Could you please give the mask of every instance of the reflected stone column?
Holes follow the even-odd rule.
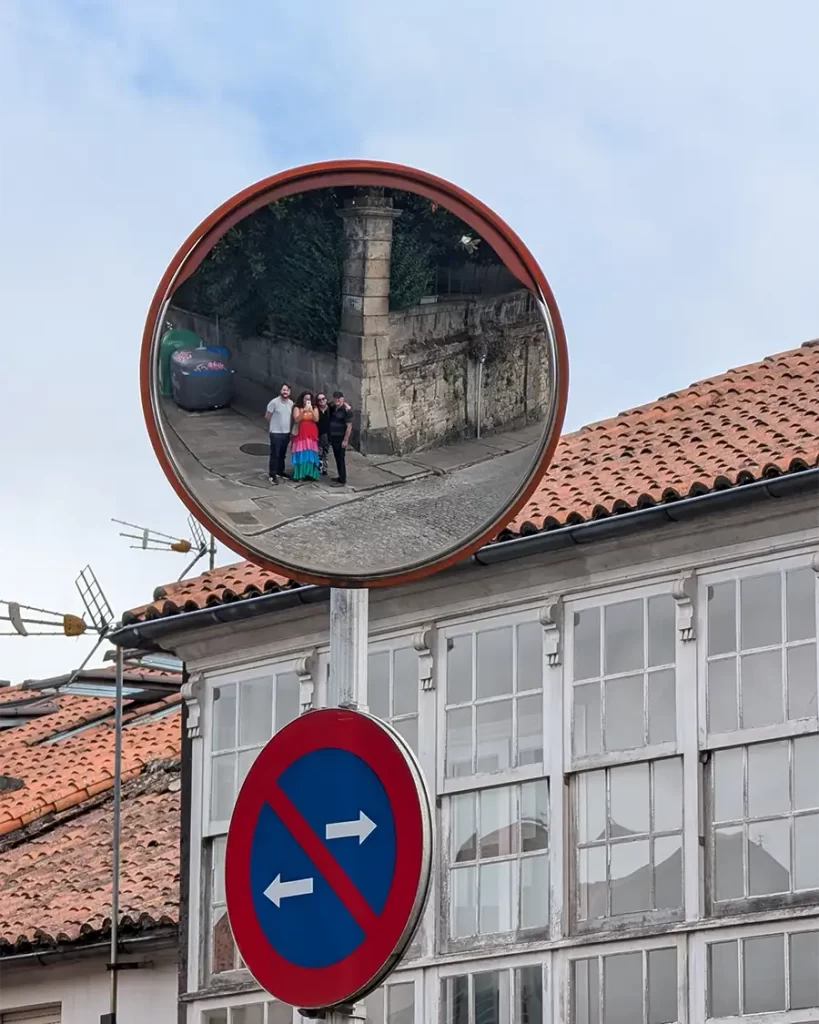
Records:
[[[394,219],[401,215],[381,189],[370,189],[363,195],[345,202],[343,209],[336,211],[344,223],[344,254],[341,325],[338,341],[339,386],[355,411],[353,442],[365,454],[388,454],[394,451],[394,427],[390,419],[390,409],[396,406],[393,396],[397,376],[389,356],[389,319],[390,267]]]

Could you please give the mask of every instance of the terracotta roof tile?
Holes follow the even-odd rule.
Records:
[[[819,340],[706,380],[562,437],[551,467],[530,501],[498,539],[506,539],[734,486],[775,475],[811,468],[819,464]],[[153,602],[125,614],[126,622],[197,610],[207,606],[256,596],[298,585],[243,561],[155,591]]]
[[[98,932],[110,927],[112,803],[108,803],[4,852],[0,860],[0,953],[31,944],[42,945],[74,941],[90,932]],[[140,794],[123,802],[122,826],[120,906],[122,920],[146,927],[153,924],[178,922],[178,902],[180,807],[178,791]]]

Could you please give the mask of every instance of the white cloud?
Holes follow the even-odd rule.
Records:
[[[0,598],[74,611],[73,578],[86,562],[93,564],[117,612],[140,601],[182,568],[173,556],[131,552],[108,521],[113,515],[173,532],[187,516],[157,467],[143,428],[136,373],[143,317],[166,262],[193,226],[234,191],[287,165],[337,155],[396,159],[449,177],[497,208],[539,257],[565,317],[572,359],[571,426],[594,419],[815,336],[819,142],[815,112],[814,50],[819,12],[812,0],[695,2],[675,7],[646,0],[621,4],[532,2],[388,5],[367,0],[305,4],[169,0],[63,3],[58,0],[9,0],[0,7],[0,90],[7,99],[0,110],[0,271],[3,371],[0,375]],[[55,673],[78,661],[89,642],[1,640],[0,676],[22,678]]]

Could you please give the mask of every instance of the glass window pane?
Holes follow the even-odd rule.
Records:
[[[708,729],[711,734],[732,731],[738,729],[736,658],[727,658],[709,663],[707,668],[708,680]]]
[[[795,738],[793,742],[794,798],[794,809],[801,810],[819,807],[819,736],[810,736]]]
[[[715,751],[712,756],[714,795],[713,817],[716,822],[741,820],[744,816],[743,779],[744,752],[742,748],[731,748]]]
[[[267,1020],[266,1024],[292,1024],[293,1016],[293,1010],[291,1006],[277,1001],[267,1002]]]
[[[300,686],[298,676],[295,672],[279,674],[276,679],[276,707],[275,726],[277,732],[300,716]]]
[[[789,936],[790,948],[790,1009],[804,1009],[819,1006],[819,931],[794,933]]]
[[[477,633],[477,698],[487,698],[511,693],[513,688],[512,677],[512,627],[505,627]]]
[[[516,787],[509,786],[495,789],[481,790],[479,797],[480,845],[479,854],[481,859],[514,855],[517,851],[518,820],[516,802]]]
[[[452,709],[446,712],[446,777],[462,777],[472,774],[473,770],[472,749],[472,707]]]
[[[782,688],[782,659],[780,649],[740,657],[742,728],[751,728],[781,723],[784,719]]]
[[[217,1009],[213,1010],[203,1011],[202,1020],[203,1024],[227,1024],[227,1009]]]
[[[790,810],[789,773],[789,741],[778,742],[752,745],[748,749],[748,809],[750,817],[760,817],[786,813]]]
[[[781,576],[777,574],[748,578],[740,581],[740,611],[741,651],[782,643],[781,616]]]
[[[710,1017],[718,1018],[739,1015],[739,990],[738,945],[736,941],[709,944],[708,951],[708,1012]]]
[[[604,610],[604,654],[605,674],[612,674],[644,668],[643,623],[643,600],[635,600],[607,606]]]
[[[370,713],[374,716],[383,720],[387,720],[391,717],[390,696],[390,652],[380,652],[369,656],[368,660],[367,701]]]
[[[262,747],[258,747],[253,749],[241,751],[238,756],[237,796],[249,771],[262,749]]]
[[[655,744],[669,742],[676,740],[676,699],[675,670],[668,669],[650,673],[648,680],[649,744]]]
[[[649,666],[670,665],[675,663],[676,653],[676,612],[674,599],[669,594],[648,599],[648,637],[649,655],[648,662]]]
[[[385,998],[385,991],[383,986],[370,993],[364,1000],[364,1004],[367,1014],[367,1022],[371,1021],[375,1024],[384,1024]]]
[[[817,668],[816,645],[811,643],[787,649],[788,718],[792,719],[817,717]]]
[[[417,713],[419,680],[418,677],[418,656],[413,648],[402,648],[394,651],[393,672],[393,699],[392,716]]]
[[[578,902],[577,907],[579,920],[594,920],[608,916],[607,898],[608,894],[606,864],[606,848],[602,846],[578,850]]]
[[[477,855],[476,816],[476,794],[472,793],[454,795],[451,800],[451,858],[453,862],[475,860]]]
[[[784,949],[783,936],[779,935],[761,936],[743,940],[743,1012],[747,1014],[786,1009],[784,958]]]
[[[447,669],[447,704],[464,703],[473,700],[472,681],[472,634],[451,638],[448,642]]]
[[[584,756],[602,753],[602,730],[601,719],[602,713],[600,689],[601,683],[595,682],[587,684],[576,685],[573,690],[573,749],[575,756]]]
[[[517,628],[517,690],[522,691],[534,689],[541,689],[543,684],[543,627],[537,622],[520,624]]]
[[[446,1012],[446,1024],[470,1024],[469,1003],[469,975],[461,975],[455,977],[447,978],[444,983],[444,993]]]
[[[718,902],[743,898],[745,894],[744,871],[744,835],[742,827],[715,828],[714,835],[715,882],[715,897]]]
[[[643,711],[643,675],[635,675],[607,681],[605,685],[605,747],[607,751],[631,749],[643,746],[645,742]]]
[[[600,1024],[601,1016],[599,978],[599,960],[595,958],[575,960],[573,965],[572,987],[573,991],[572,1024]]]
[[[212,767],[211,788],[211,805],[210,816],[212,821],[227,821],[231,816],[235,794],[234,782],[236,758],[235,753],[213,757],[211,763]]]
[[[600,771],[585,772],[576,777],[578,801],[578,837],[581,844],[605,839],[606,831],[606,772]]]
[[[792,641],[814,638],[816,634],[816,610],[817,600],[815,574],[812,569],[808,567],[787,572],[786,578],[787,640]]]
[[[482,865],[479,869],[479,895],[480,899],[479,914],[479,933],[484,934],[503,933],[512,931],[515,926],[513,914],[516,903],[514,889],[514,861],[501,861]]]
[[[800,890],[819,889],[819,815],[810,815],[794,819],[794,880],[793,889]]]
[[[624,1024],[624,1022],[640,1022],[643,1018],[643,975],[642,952],[609,955],[603,958],[604,989],[603,1002],[603,1024]]]
[[[673,1024],[678,1020],[677,1005],[677,952],[674,948],[652,950],[647,953],[648,987],[648,1003],[647,1024]]]
[[[236,745],[236,684],[230,684],[213,688],[213,730],[212,747],[213,751],[219,751],[235,749]]]
[[[525,857],[519,861],[520,879],[520,927],[524,929],[547,927],[548,922],[549,900],[549,865],[548,856]]]
[[[477,771],[483,773],[503,770],[511,767],[513,762],[512,741],[512,724],[513,700],[476,705],[477,741]]]
[[[509,1017],[509,1006],[510,1002],[509,985],[510,976],[507,970],[502,971],[484,972],[473,975],[474,1021],[483,1024],[511,1024]]]
[[[520,788],[520,802],[521,852],[528,852],[548,849],[548,832],[549,794],[548,783],[545,779],[523,784]]]
[[[656,909],[667,909],[676,910],[682,908],[682,884],[683,870],[682,835],[659,838],[654,841],[654,905]]]
[[[517,701],[518,727],[518,745],[517,766],[542,763],[543,759],[543,697],[541,692],[530,696],[521,697]]]
[[[211,900],[212,904],[225,904],[225,867],[226,837],[219,837],[213,841],[212,850],[212,867]]]
[[[271,676],[242,682],[239,687],[239,746],[259,746],[264,744],[271,738],[273,717],[273,689]]]
[[[791,838],[791,822],[787,819],[748,823],[748,834],[749,896],[757,896],[789,892],[791,888],[790,850]]]
[[[610,848],[611,914],[614,916],[635,913],[652,909],[651,888],[651,874],[649,864],[649,842],[645,840],[614,843]]]
[[[659,760],[652,765],[654,789],[653,795],[654,811],[654,820],[653,831],[658,832],[682,829],[682,761],[678,758]]]
[[[543,970],[541,965],[532,965],[526,967],[518,968],[515,972],[516,1010],[514,1017],[514,1024],[543,1024]]]
[[[389,985],[387,989],[387,1005],[386,1024],[414,1024],[414,982]]]
[[[477,901],[476,897],[477,881],[477,869],[473,867],[464,867],[451,870],[450,877],[452,896],[451,914],[452,920],[452,934],[454,938],[470,936],[477,934]]]
[[[225,909],[221,908],[214,911],[211,939],[211,954],[210,961],[212,974],[219,974],[235,969],[236,950],[228,917]]]
[[[600,608],[593,608],[574,614],[573,621],[574,625],[573,662],[573,679],[578,680],[593,678],[600,675]]]
[[[417,754],[418,750],[418,721],[417,716],[411,718],[403,719],[393,722],[393,726],[398,733],[406,740],[413,752]]]
[[[707,587],[708,609],[708,655],[713,656],[736,651],[736,628],[735,585],[733,581]]]
[[[265,1024],[264,1019],[264,1012],[265,1008],[263,1003],[255,1003],[242,1006],[234,1007],[231,1012],[232,1016],[231,1024]]]
[[[615,838],[626,835],[648,833],[650,828],[649,799],[649,764],[621,765],[610,770],[610,809],[609,834]]]

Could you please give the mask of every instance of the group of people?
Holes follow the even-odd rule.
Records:
[[[346,452],[352,431],[352,411],[342,392],[334,391],[330,401],[322,391],[316,394],[314,404],[312,392],[304,392],[293,402],[289,385],[282,384],[279,395],[268,403],[266,413],[269,429],[270,450],[269,459],[269,479],[276,486],[282,478],[288,478],[285,469],[288,444],[290,448],[293,481],[318,480],[328,473],[329,454],[332,449],[338,476],[331,482],[341,486],[347,485]]]

